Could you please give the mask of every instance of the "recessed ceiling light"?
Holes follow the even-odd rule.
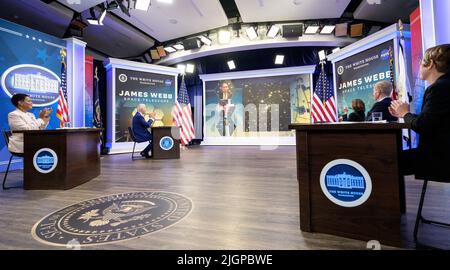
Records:
[[[250,40],[256,39],[258,36],[257,32],[256,31],[255,27],[251,26],[246,29],[246,31],[247,35]]]
[[[236,66],[233,60],[231,60],[227,62],[229,69],[232,70],[236,68]]]
[[[275,62],[275,64],[279,65],[283,64],[284,60],[284,55],[276,55]]]
[[[218,40],[220,44],[225,44],[229,43],[231,38],[231,34],[230,31],[221,30],[220,32],[219,30],[219,36]]]
[[[311,25],[310,27],[309,25],[305,31],[305,34],[316,34],[320,27],[318,26]]]
[[[165,50],[169,53],[177,52],[176,51],[176,49],[170,46],[166,46],[168,47],[164,47],[164,51]]]
[[[275,38],[280,30],[280,27],[273,25],[272,25],[269,30],[267,34],[267,36],[271,38]]]
[[[333,48],[332,53],[336,53],[336,52],[340,51],[340,48],[338,47],[334,49]]]
[[[201,37],[200,35],[200,38],[201,42],[205,44],[206,45],[210,46],[212,44],[212,40],[208,38],[207,37],[202,35]]]
[[[320,33],[321,34],[332,34],[335,29],[335,25],[325,25],[322,29]]]
[[[326,59],[326,54],[325,50],[322,50],[318,52],[320,62],[321,61],[322,61]]]
[[[184,50],[184,46],[181,44],[176,44],[172,46],[174,47],[174,48],[178,50]]]
[[[182,64],[179,64],[178,63],[177,68],[181,74],[185,74],[186,70],[186,65]]]
[[[193,73],[195,68],[196,67],[192,64],[187,64],[186,67],[186,73]]]

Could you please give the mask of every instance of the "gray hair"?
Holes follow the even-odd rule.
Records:
[[[378,82],[374,85],[374,89],[379,90],[382,95],[385,96],[390,96],[392,91],[392,83],[389,81],[385,80],[383,81]]]

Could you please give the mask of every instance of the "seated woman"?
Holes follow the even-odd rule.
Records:
[[[355,99],[353,100],[352,101],[352,106],[353,112],[348,115],[348,108],[344,108],[345,116],[344,114],[343,119],[344,121],[357,122],[361,122],[365,121],[365,106],[364,102],[360,99]]]
[[[51,109],[46,108],[40,111],[38,120],[36,119],[34,114],[27,112],[28,110],[32,109],[33,105],[31,98],[25,94],[16,94],[12,96],[11,101],[12,103],[17,109],[13,111],[8,114],[8,123],[11,131],[13,132],[9,140],[8,148],[10,152],[17,153],[23,153],[23,133],[14,133],[14,131],[25,130],[42,130],[46,128],[48,124],[50,119]]]

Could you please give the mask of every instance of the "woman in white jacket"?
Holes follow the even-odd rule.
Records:
[[[13,111],[8,114],[8,123],[12,134],[10,138],[8,148],[10,152],[17,153],[23,153],[23,133],[16,133],[13,131],[28,130],[42,130],[46,128],[48,124],[50,119],[51,109],[46,108],[40,111],[38,120],[36,119],[34,114],[27,112],[28,110],[32,109],[33,105],[31,98],[25,94],[16,94],[12,96],[11,101],[12,103],[17,109]]]

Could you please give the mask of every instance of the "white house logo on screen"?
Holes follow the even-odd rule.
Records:
[[[48,173],[52,172],[56,167],[58,162],[58,158],[56,152],[49,148],[42,148],[35,153],[33,159],[33,164],[35,169],[40,172],[45,174]]]
[[[343,66],[339,66],[337,69],[337,71],[338,75],[342,75],[344,72],[344,67]]]
[[[4,92],[10,97],[16,94],[20,93],[29,95],[33,100],[33,105],[38,106],[47,106],[53,104],[58,100],[59,96],[60,78],[55,73],[48,69],[37,65],[27,64],[23,64],[19,65],[16,65],[9,68],[1,75],[1,85]]]
[[[338,159],[330,162],[322,169],[320,176],[320,185],[323,192],[328,199],[339,206],[348,207],[355,207],[361,205],[370,197],[372,189],[372,184],[371,179],[366,169],[356,162],[348,159]]]
[[[168,136],[166,136],[161,138],[159,144],[161,148],[162,149],[166,151],[167,151],[173,148],[174,144],[174,142],[172,138]]]
[[[128,79],[126,74],[120,74],[118,77],[119,81],[123,83],[127,82],[127,78]]]

